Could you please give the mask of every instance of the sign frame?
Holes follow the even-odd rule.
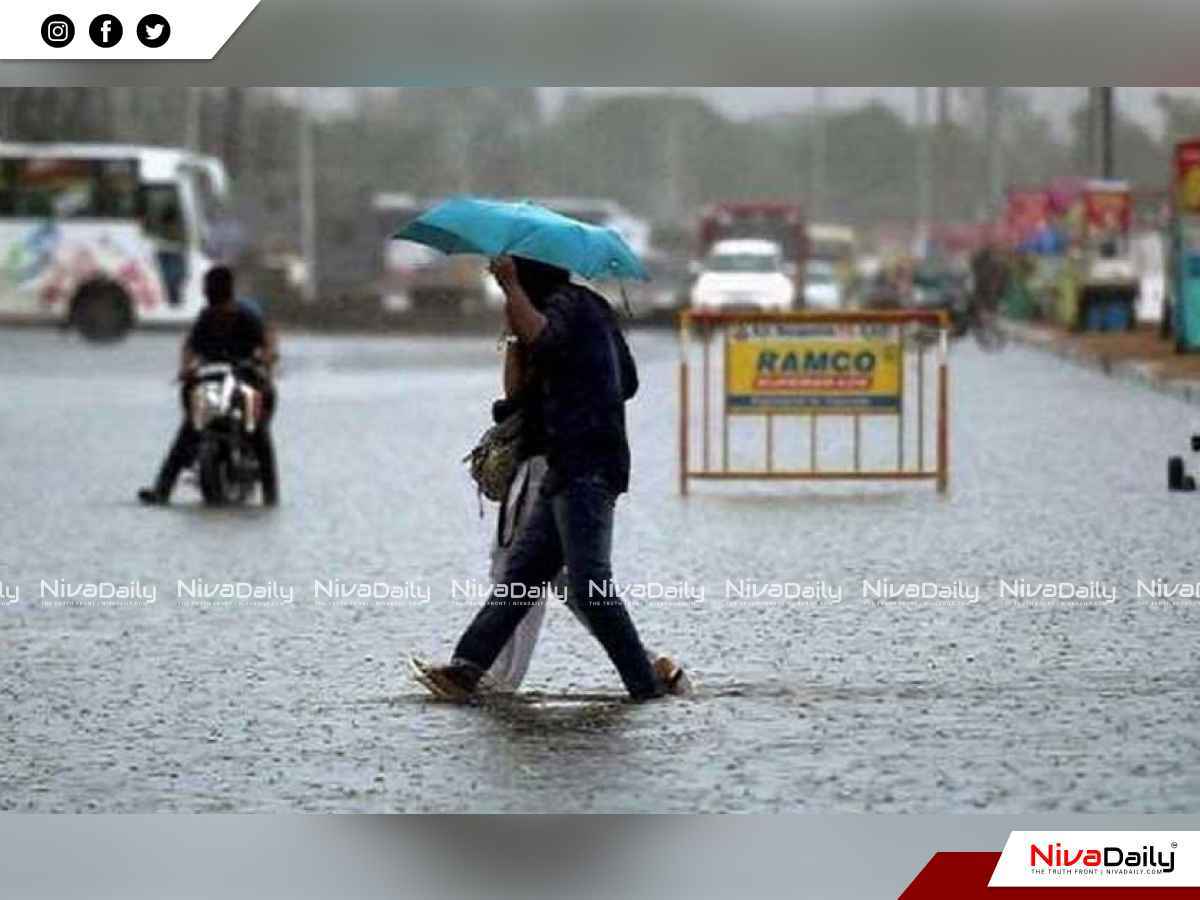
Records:
[[[949,373],[948,368],[949,314],[943,310],[901,310],[767,313],[685,310],[679,316],[679,367],[678,464],[679,492],[686,497],[691,480],[761,480],[934,481],[940,494],[947,493],[949,482]],[[764,467],[739,469],[730,464],[729,421],[752,420],[755,416],[730,411],[727,389],[730,383],[730,355],[723,351],[722,404],[720,410],[720,466],[713,466],[711,456],[710,357],[717,331],[770,324],[856,326],[875,324],[895,327],[900,334],[899,391],[900,408],[897,418],[897,459],[895,468],[864,469],[861,456],[861,419],[870,415],[859,410],[840,409],[782,413],[766,409],[755,411],[764,424]],[[810,458],[808,468],[780,468],[776,466],[774,419],[784,415],[810,418]],[[853,420],[853,466],[823,469],[818,463],[819,420],[837,417]],[[693,461],[690,365],[692,331],[699,331],[702,356],[700,395],[700,464]],[[934,467],[926,466],[926,413],[925,364],[929,346],[936,346],[934,421]],[[905,327],[920,326],[936,335],[933,341],[912,341],[916,356],[914,404],[905,403],[906,342]],[[917,455],[915,465],[905,463],[905,433],[906,405],[915,406]],[[722,351],[727,350],[727,335],[718,343]]]

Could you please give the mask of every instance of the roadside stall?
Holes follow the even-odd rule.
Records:
[[[1065,223],[1070,244],[1058,279],[1054,318],[1063,326],[1073,330],[1090,331],[1118,331],[1131,329],[1135,326],[1139,281],[1131,251],[1132,193],[1126,181],[1088,180],[1076,191],[1067,191]]]
[[[1168,286],[1171,308],[1171,328],[1178,352],[1192,352],[1200,349],[1200,137],[1179,143],[1175,149],[1174,193],[1169,230]]]
[[[1040,187],[1015,187],[1009,190],[1004,226],[1007,242],[1014,250],[1009,262],[1009,273],[1004,294],[1000,299],[1001,310],[1007,318],[1026,320],[1043,314],[1047,299],[1054,296],[1054,286],[1061,270],[1066,241],[1062,229],[1056,220],[1051,191]]]

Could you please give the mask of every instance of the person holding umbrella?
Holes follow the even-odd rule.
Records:
[[[502,582],[507,589],[492,595],[461,637],[449,665],[425,668],[422,681],[435,693],[450,700],[470,698],[530,610],[529,605],[504,598],[523,595],[519,588],[536,588],[551,583],[566,564],[571,601],[616,668],[633,700],[642,701],[664,696],[683,675],[668,659],[662,667],[652,664],[629,613],[614,590],[611,566],[612,533],[616,498],[628,490],[630,463],[623,404],[638,390],[636,367],[608,302],[586,288],[571,283],[567,270],[526,258],[502,256],[490,267],[506,297],[506,316],[516,339],[525,347],[541,374],[541,407],[546,446],[547,472],[523,527],[515,539]]]
[[[637,630],[613,585],[611,563],[612,533],[616,498],[628,490],[630,461],[623,405],[639,388],[636,366],[609,303],[596,293],[571,281],[571,271],[587,278],[647,277],[641,262],[615,231],[574,220],[537,205],[457,197],[435,207],[405,226],[395,237],[429,245],[444,252],[477,254],[492,258],[491,271],[505,295],[505,314],[510,330],[539,372],[538,401],[547,468],[536,498],[509,554],[503,579],[461,637],[448,665],[419,667],[419,679],[434,693],[446,699],[467,699],[479,689],[480,683],[531,608],[507,598],[532,595],[553,581],[565,564],[571,600],[619,673],[630,696],[638,701],[661,697],[681,681],[681,670],[668,661],[661,669],[648,658]]]
[[[504,397],[492,403],[493,418],[497,424],[521,414],[521,459],[516,467],[500,505],[490,552],[490,570],[492,583],[503,583],[517,536],[523,531],[537,500],[547,472],[545,441],[540,423],[540,380],[526,350],[513,334],[505,342],[503,374]],[[511,693],[518,691],[527,673],[544,623],[547,606],[547,594],[542,594],[532,603],[518,626],[480,683],[480,689],[490,692]],[[672,694],[687,696],[692,690],[687,674],[669,657],[659,655],[646,646],[647,656]],[[565,570],[560,570],[553,582],[554,593],[565,598],[567,607],[586,629],[589,622],[567,590]],[[416,677],[428,685],[427,668],[422,661],[414,659],[412,663]]]

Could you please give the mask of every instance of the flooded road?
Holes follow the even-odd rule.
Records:
[[[1183,451],[1198,422],[1195,408],[1019,348],[992,358],[963,343],[952,352],[951,495],[940,499],[931,486],[699,485],[685,501],[676,494],[675,345],[670,334],[634,334],[644,390],[630,408],[634,491],[619,504],[614,559],[618,583],[666,586],[680,596],[633,604],[646,643],[685,661],[700,688],[695,700],[628,706],[602,653],[565,610],[553,608],[526,686],[534,696],[462,708],[429,703],[406,675],[406,656],[445,657],[478,603],[459,589],[484,584],[490,528],[459,460],[482,430],[500,377],[493,339],[287,338],[277,428],[283,502],[279,510],[206,511],[186,484],[168,509],[140,509],[133,492],[152,477],[177,423],[174,371],[178,336],[140,335],[117,347],[95,348],[47,331],[0,330],[0,810],[612,811],[1197,812],[1200,808],[1198,602],[1138,596],[1138,582],[1190,588],[1199,580],[1196,497],[1165,493],[1164,457]],[[751,600],[730,595],[730,581],[811,588],[810,596]],[[878,587],[932,584],[939,597],[911,602],[870,596],[863,582]],[[1058,601],[1003,595],[1001,586],[1074,585],[1079,596]],[[387,584],[387,599],[344,597],[343,587]],[[70,591],[102,582],[114,596],[80,602]],[[211,594],[222,584],[247,594],[230,600]]]

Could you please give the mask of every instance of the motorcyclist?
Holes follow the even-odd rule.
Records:
[[[215,266],[204,277],[204,292],[208,305],[197,318],[182,345],[179,375],[183,418],[173,443],[153,486],[139,490],[138,498],[147,505],[166,505],[179,474],[194,459],[198,436],[188,413],[188,392],[197,367],[206,362],[226,362],[246,366],[241,375],[263,394],[263,416],[252,437],[254,450],[259,464],[263,504],[274,507],[278,502],[278,479],[270,425],[276,398],[271,374],[278,359],[278,343],[274,330],[266,324],[260,310],[235,299],[233,272],[225,266]]]

